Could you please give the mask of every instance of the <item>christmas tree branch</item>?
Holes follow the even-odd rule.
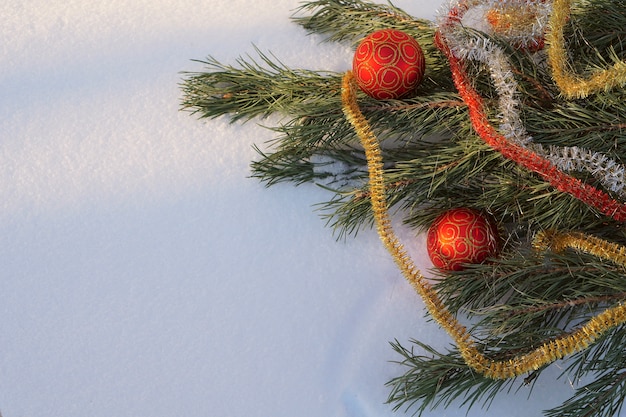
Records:
[[[546,411],[545,415],[549,417],[563,416],[582,417],[589,417],[593,416],[608,417],[619,415],[626,397],[625,372],[626,364],[622,352],[626,336],[626,332],[622,327],[607,335],[594,346],[588,350],[577,355],[570,361],[570,365],[563,371],[563,376],[567,375],[569,379],[577,381],[591,376],[591,381],[577,388],[574,395],[558,407]]]
[[[412,17],[391,4],[379,5],[359,0],[321,0],[304,3],[292,19],[308,31],[323,35],[327,40],[355,43],[373,30],[394,27],[418,39],[426,55],[426,78],[414,95],[397,100],[377,101],[357,92],[358,106],[380,143],[382,193],[373,193],[369,187],[366,155],[357,135],[341,113],[341,74],[288,68],[274,56],[256,51],[257,56],[241,58],[235,65],[224,65],[208,57],[205,71],[185,74],[183,108],[203,118],[229,115],[234,122],[280,114],[275,139],[257,149],[259,156],[252,164],[252,175],[269,185],[284,181],[319,184],[330,192],[330,200],[317,206],[340,237],[376,226],[371,204],[382,196],[390,214],[400,216],[408,226],[422,232],[437,215],[452,207],[468,206],[495,214],[504,241],[500,256],[483,264],[469,266],[461,273],[433,271],[436,293],[452,316],[462,315],[471,320],[476,352],[491,361],[507,361],[528,354],[542,344],[582,337],[576,328],[606,309],[621,305],[626,291],[622,266],[576,250],[533,252],[530,244],[537,231],[549,229],[576,230],[621,244],[626,241],[621,218],[613,218],[604,198],[581,198],[580,190],[569,194],[558,183],[580,184],[618,202],[625,194],[602,180],[596,171],[619,179],[626,152],[624,141],[626,93],[623,89],[600,90],[585,100],[573,100],[561,95],[543,51],[524,51],[496,33],[489,35],[464,27],[456,39],[478,39],[501,53],[498,58],[451,60],[452,73],[447,56],[435,46],[435,25]],[[468,367],[460,350],[440,354],[420,341],[414,344],[427,355],[417,355],[395,343],[407,373],[391,381],[390,401],[397,408],[424,410],[449,404],[459,398],[466,408],[479,404],[486,407],[497,393],[536,381],[543,368],[521,375],[525,379],[498,380],[482,377]],[[614,415],[625,396],[623,346],[626,341],[625,328],[597,323],[587,331],[603,330],[591,346],[571,356],[565,375],[577,382],[580,377],[593,379],[568,401],[547,413],[552,416]],[[607,68],[625,58],[626,5],[623,0],[583,0],[573,3],[570,17],[562,26],[569,71],[587,76],[597,69]],[[515,110],[519,126],[543,156],[571,158],[554,169],[565,172],[563,166],[575,167],[562,177],[551,177],[545,167],[520,164],[513,154],[484,140],[485,126],[495,126],[492,138],[497,138],[511,118],[504,110]],[[453,71],[463,72],[476,97],[457,91],[452,78]],[[511,86],[516,87],[508,107],[503,106],[502,92]],[[479,97],[484,113],[477,115],[471,104]],[[598,169],[580,170],[582,158]]]
[[[356,0],[318,0],[304,3],[293,17],[294,22],[311,32],[329,35],[328,41],[347,41],[356,42],[365,34],[379,29],[392,28],[416,33],[419,38],[427,44],[432,44],[432,36],[433,27],[431,23],[425,20],[416,19],[390,3],[385,5],[364,2]],[[303,12],[308,15],[302,16],[297,15]]]
[[[258,59],[253,57],[239,58],[237,66],[225,65],[210,57],[203,61],[198,61],[206,66],[205,70],[197,73],[183,73],[186,77],[182,85],[184,96],[182,108],[198,115],[202,118],[211,118],[227,114],[231,115],[232,121],[247,120],[258,116],[263,117],[275,114],[311,113],[311,109],[316,109],[319,114],[329,109],[335,109],[339,93],[338,88],[340,76],[331,72],[319,72],[304,70],[293,70],[284,65],[274,57],[265,54],[257,49]]]
[[[409,349],[404,347],[397,341],[391,344],[393,348],[404,360],[395,363],[408,369],[404,374],[391,380],[387,384],[391,389],[387,402],[394,405],[394,410],[412,410],[415,414],[419,415],[428,410],[433,410],[441,407],[446,408],[457,400],[461,400],[461,404],[468,409],[479,403],[483,408],[488,408],[491,402],[499,392],[511,390],[515,380],[497,380],[481,377],[465,366],[462,357],[456,352],[440,353],[431,347],[416,340],[411,340],[411,343],[427,354],[415,354],[413,347]]]

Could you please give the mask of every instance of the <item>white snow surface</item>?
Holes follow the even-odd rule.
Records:
[[[182,71],[198,71],[204,67],[193,60],[212,56],[228,64],[257,48],[273,53],[289,66],[342,71],[350,67],[352,51],[348,45],[328,44],[288,20],[299,0],[112,0],[105,2],[24,0],[7,2],[0,13],[0,276],[0,411],[3,417],[150,417],[350,416],[359,417],[405,415],[385,403],[389,390],[384,383],[404,371],[388,342],[416,338],[445,350],[451,342],[441,329],[426,319],[422,303],[402,277],[372,230],[339,242],[314,207],[330,197],[327,191],[313,185],[266,187],[250,177],[249,163],[257,156],[251,145],[263,145],[274,136],[257,121],[232,125],[227,118],[201,121],[180,110]],[[567,381],[552,382],[556,369],[540,379],[529,400],[529,388],[497,398],[487,413],[478,406],[468,416],[535,416],[574,393]],[[417,17],[433,19],[441,2],[428,0],[398,0],[393,3]],[[430,268],[421,237],[400,227],[398,232],[421,268]],[[466,416],[460,402],[426,416]]]

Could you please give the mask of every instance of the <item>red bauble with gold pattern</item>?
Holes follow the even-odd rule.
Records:
[[[462,270],[465,263],[477,264],[497,255],[500,247],[500,239],[494,220],[477,210],[469,208],[456,208],[447,211],[435,219],[427,234],[427,249],[429,257],[435,266],[441,270],[456,271]]]
[[[384,29],[373,32],[361,41],[356,50],[353,61],[353,73],[360,88],[371,97],[378,99],[396,99],[406,95],[416,89],[423,79],[425,70],[425,59],[421,47],[413,37],[401,31],[393,29]]]

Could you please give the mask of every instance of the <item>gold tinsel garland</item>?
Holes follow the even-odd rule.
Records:
[[[626,84],[626,62],[622,61],[615,62],[612,67],[592,73],[588,78],[584,78],[570,71],[571,66],[568,62],[564,32],[566,24],[570,16],[571,6],[571,0],[554,0],[553,7],[549,23],[549,29],[546,35],[546,42],[549,47],[547,52],[553,78],[563,95],[568,98],[585,98],[596,92],[605,91]]]
[[[467,365],[486,377],[494,379],[507,379],[531,372],[564,357],[583,350],[593,343],[601,336],[616,326],[626,323],[626,305],[620,304],[596,315],[580,328],[564,336],[545,343],[529,353],[504,361],[495,361],[488,358],[480,352],[467,329],[452,315],[438,295],[416,266],[393,231],[386,201],[383,173],[383,162],[379,143],[368,122],[359,108],[356,97],[357,86],[352,72],[348,71],[344,76],[342,86],[342,101],[344,114],[356,132],[365,150],[369,173],[371,205],[379,236],[404,276],[422,298],[429,313],[435,320],[453,339]],[[538,234],[533,246],[538,250],[552,249],[558,251],[570,247],[611,261],[626,268],[626,248],[595,238],[576,233],[562,234],[552,232]]]

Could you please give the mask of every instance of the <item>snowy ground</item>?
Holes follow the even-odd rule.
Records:
[[[282,185],[267,189],[248,176],[253,143],[262,144],[273,135],[254,123],[231,126],[225,118],[203,123],[179,111],[181,72],[201,69],[192,59],[212,55],[227,63],[252,50],[252,44],[275,53],[285,64],[313,69],[345,70],[352,55],[346,46],[324,44],[288,21],[298,0],[113,0],[106,2],[25,0],[8,2],[0,12],[0,316],[0,411],[3,417],[106,417],[392,416],[384,383],[402,371],[389,361],[397,359],[387,342],[415,337],[441,347],[450,342],[440,329],[425,320],[422,305],[395,268],[373,232],[362,232],[357,239],[338,242],[312,207],[329,196],[316,187]],[[469,416],[533,416],[572,393],[566,382],[553,387],[549,378],[542,379],[529,402],[525,391],[497,400],[487,414],[477,408]],[[440,2],[428,0],[399,0],[394,3],[418,17],[432,18]],[[428,267],[421,240],[405,232],[403,236],[424,268]],[[465,411],[453,407],[428,414],[434,416],[465,416]]]

